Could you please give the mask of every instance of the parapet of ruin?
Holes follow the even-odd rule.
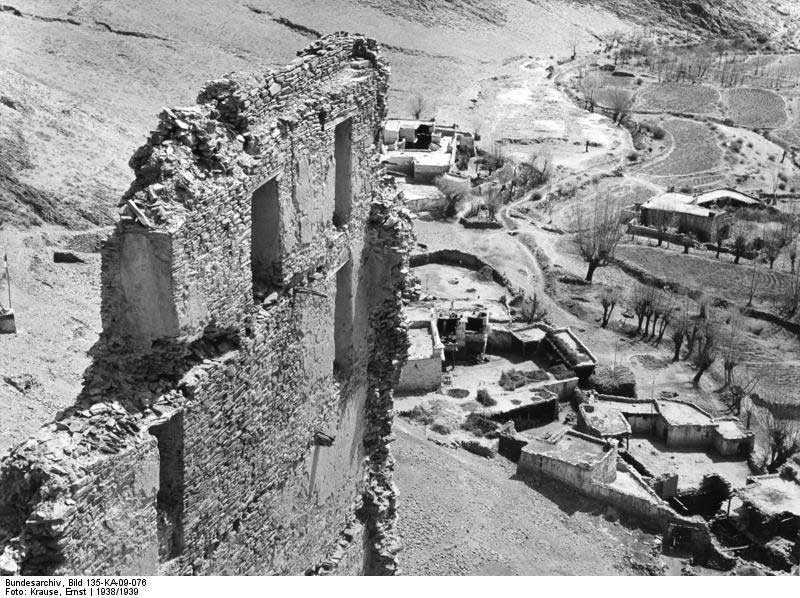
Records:
[[[315,42],[283,69],[246,75],[234,74],[206,84],[194,107],[164,109],[146,144],[130,159],[136,178],[123,200],[123,216],[102,251],[102,331],[78,402],[9,455],[0,469],[0,569],[9,574],[210,574],[395,573],[395,496],[390,452],[392,393],[409,346],[400,298],[406,283],[411,222],[396,193],[380,186],[376,145],[385,114],[389,70],[374,39],[339,32]]]

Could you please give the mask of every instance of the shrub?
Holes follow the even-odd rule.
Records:
[[[562,380],[575,377],[575,372],[562,364],[557,364],[548,369],[549,373],[553,375],[557,380]]]
[[[434,418],[432,413],[424,407],[420,405],[416,405],[411,410],[400,412],[400,415],[404,416],[411,420],[427,426],[434,422]]]
[[[477,413],[470,413],[467,417],[465,421],[461,426],[464,430],[469,432],[476,436],[483,437],[492,434],[497,431],[498,425],[497,423]]]
[[[636,382],[635,377],[631,369],[625,366],[617,366],[613,370],[606,366],[597,366],[594,372],[590,377],[588,381],[589,386],[595,390],[600,394],[631,397],[636,398]]]
[[[652,136],[654,140],[660,140],[664,139],[666,135],[666,130],[659,126],[654,126],[652,130]]]
[[[444,216],[451,219],[458,211],[458,206],[469,194],[469,183],[458,181],[443,176],[436,179],[435,183],[440,191],[446,197],[446,205],[444,209]]]
[[[451,433],[451,429],[446,425],[440,422],[436,422],[429,426],[432,431],[442,435],[448,435]]]
[[[546,372],[540,370],[528,371],[524,371],[513,369],[502,371],[499,383],[502,388],[507,391],[512,391],[533,382],[543,381],[548,379]]]
[[[486,407],[490,407],[496,405],[497,401],[491,397],[489,393],[485,388],[480,388],[482,389],[478,389],[476,398],[477,402]]]
[[[627,158],[631,163],[635,162],[639,159],[639,155],[637,151],[632,151],[627,154]]]
[[[492,448],[484,445],[477,441],[471,440],[462,440],[460,444],[463,449],[480,456],[490,458],[494,458],[496,452]]]

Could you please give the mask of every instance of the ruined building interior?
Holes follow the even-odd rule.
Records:
[[[391,459],[387,446],[392,391],[408,344],[399,300],[405,280],[410,222],[392,190],[381,186],[375,149],[385,112],[389,70],[372,39],[337,33],[308,46],[289,66],[270,72],[230,76],[207,83],[194,107],[164,109],[148,141],[130,160],[137,177],[122,201],[124,215],[102,250],[102,331],[78,401],[5,459],[0,477],[0,515],[5,563],[23,574],[214,574],[393,573],[395,503]]]

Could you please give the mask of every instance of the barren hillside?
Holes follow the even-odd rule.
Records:
[[[152,0],[144,4],[118,0],[15,0],[0,6],[0,223],[28,227],[45,222],[76,228],[113,222],[117,200],[131,179],[126,160],[143,141],[161,105],[191,104],[202,82],[229,71],[268,68],[289,61],[296,50],[320,34],[338,30],[357,30],[381,40],[393,67],[391,110],[402,114],[408,95],[419,92],[430,100],[431,112],[441,119],[468,122],[480,117],[470,112],[481,80],[489,79],[509,58],[529,55],[551,59],[568,54],[572,39],[577,39],[580,51],[592,51],[605,31],[647,24],[641,16],[664,18],[674,26],[704,27],[716,32],[751,31],[766,19],[774,2],[726,0],[683,2],[648,0],[653,10],[646,11],[628,0],[545,0],[456,0],[445,3],[431,0]]]

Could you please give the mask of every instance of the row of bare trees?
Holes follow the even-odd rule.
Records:
[[[643,66],[648,68],[662,81],[674,82],[687,81],[695,82],[704,78],[711,78],[724,87],[740,86],[746,84],[778,88],[785,87],[796,87],[800,82],[795,70],[789,65],[783,65],[772,56],[754,55],[755,46],[745,38],[722,40],[686,46],[665,46],[650,34],[638,32],[626,33],[614,32],[607,35],[605,40],[606,50],[612,52],[615,64]]]
[[[582,71],[579,75],[578,90],[583,98],[586,110],[593,113],[598,106],[610,112],[613,122],[621,124],[630,113],[635,102],[635,93],[618,85],[605,85],[602,76],[597,72],[588,72]]]

